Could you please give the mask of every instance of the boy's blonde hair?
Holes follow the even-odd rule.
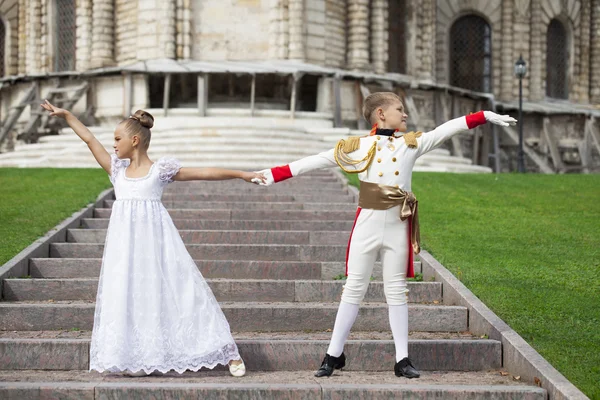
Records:
[[[151,137],[151,133],[150,129],[153,127],[154,121],[154,117],[149,113],[143,110],[137,110],[133,115],[121,122],[125,131],[130,137],[136,135],[140,138],[140,144],[143,149],[147,150],[149,146]]]
[[[401,98],[396,94],[392,92],[377,92],[369,95],[365,98],[363,105],[363,115],[367,122],[373,124],[372,118],[375,111],[379,108],[386,107],[396,101],[401,101]]]

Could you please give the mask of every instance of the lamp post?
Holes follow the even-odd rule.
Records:
[[[518,172],[523,173],[525,172],[524,158],[523,147],[523,131],[522,108],[522,80],[525,76],[527,71],[526,63],[523,59],[521,54],[519,58],[515,64],[514,71],[516,76],[519,80],[519,111],[518,115],[519,131],[519,138],[518,161]]]

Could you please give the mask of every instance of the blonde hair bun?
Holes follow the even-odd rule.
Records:
[[[137,120],[141,125],[142,126],[148,129],[152,128],[154,124],[154,117],[149,113],[143,110],[137,110],[130,118]]]

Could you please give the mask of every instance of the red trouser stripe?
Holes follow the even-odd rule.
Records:
[[[414,253],[412,245],[411,237],[412,227],[412,219],[408,218],[409,223],[408,236],[408,256],[407,273],[406,277],[408,278],[412,278],[415,276],[414,271]]]
[[[350,247],[353,233],[355,227],[360,214],[362,209],[359,207],[357,210],[355,219],[350,235],[348,243],[347,251],[346,256],[346,268],[345,275],[348,276],[348,264]]]

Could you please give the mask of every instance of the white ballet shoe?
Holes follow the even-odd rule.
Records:
[[[246,368],[244,363],[241,359],[242,363],[238,365],[229,364],[229,370],[231,375],[235,377],[240,377],[244,376],[246,372]]]
[[[123,372],[126,376],[133,377],[144,377],[149,375],[143,370],[141,370],[137,372],[133,372],[129,370],[127,370]]]

